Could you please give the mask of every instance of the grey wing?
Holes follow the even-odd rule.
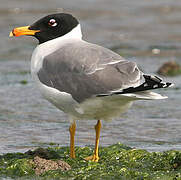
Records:
[[[42,68],[39,70],[38,75],[40,81],[50,87],[56,88],[62,92],[66,92],[72,95],[73,98],[78,102],[82,102],[88,98],[101,94],[107,94],[113,91],[116,91],[124,88],[136,86],[139,82],[141,78],[142,74],[139,70],[135,63],[124,60],[122,57],[108,49],[92,44],[84,42],[78,43],[68,44],[62,48],[44,58]]]

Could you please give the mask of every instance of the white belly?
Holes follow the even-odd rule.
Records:
[[[132,102],[130,99],[122,96],[102,97],[91,98],[80,104],[74,100],[70,94],[64,92],[60,92],[60,91],[42,84],[43,83],[35,81],[38,86],[37,86],[39,89],[44,98],[46,99],[54,105],[59,109],[68,114],[71,118],[71,119],[80,120],[88,119],[91,120],[99,120],[97,119],[109,121],[116,117],[120,116],[122,113],[126,112],[129,107],[131,106]]]

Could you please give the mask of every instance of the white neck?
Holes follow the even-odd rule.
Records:
[[[65,40],[77,39],[80,40],[82,39],[82,36],[81,27],[79,23],[77,26],[68,33],[63,36],[47,41],[37,46],[45,46],[49,44],[49,45],[53,44],[51,45],[57,45],[55,44],[61,43]]]
[[[68,33],[63,36],[59,37],[59,39],[71,39],[75,38],[78,39],[82,39],[82,36],[81,27],[79,23],[77,26]]]

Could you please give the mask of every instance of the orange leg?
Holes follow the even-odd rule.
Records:
[[[70,135],[70,156],[71,158],[75,158],[75,147],[74,140],[76,128],[76,124],[75,121],[70,125],[69,129]]]
[[[91,156],[85,158],[85,160],[90,160],[94,162],[98,162],[99,158],[98,153],[99,142],[100,134],[101,126],[101,122],[102,121],[98,120],[96,126],[95,124],[96,138],[95,145],[94,154]]]

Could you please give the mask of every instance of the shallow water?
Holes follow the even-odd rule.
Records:
[[[169,60],[175,60],[180,62],[181,53],[181,2],[174,0],[159,0],[155,1],[139,0],[130,1],[116,0],[112,1],[106,0],[87,0],[86,3],[82,0],[69,1],[55,0],[44,0],[30,1],[12,0],[9,4],[7,0],[0,0],[1,4],[0,9],[0,42],[1,46],[0,51],[0,140],[0,153],[20,151],[25,151],[39,146],[46,147],[51,142],[57,143],[61,145],[69,145],[69,135],[68,131],[69,123],[65,114],[53,107],[50,103],[43,99],[33,83],[30,74],[30,62],[31,54],[37,43],[38,42],[30,37],[20,38],[9,38],[8,35],[10,30],[15,27],[27,25],[47,14],[59,12],[69,12],[74,14],[81,21],[84,39],[114,49],[130,60],[135,61],[144,72],[151,73],[155,73],[160,65]],[[103,146],[119,142],[139,148],[144,148],[151,151],[159,151],[171,149],[181,149],[181,135],[180,131],[181,123],[181,76],[171,78],[164,78],[164,80],[173,82],[176,86],[173,88],[156,91],[168,96],[170,99],[154,101],[140,101],[135,103],[129,111],[120,118],[116,119],[109,123],[103,121],[100,144]],[[77,123],[76,145],[82,146],[94,144],[95,133],[93,127],[96,121],[82,121]],[[152,54],[153,48],[159,48],[162,52],[157,55]],[[26,79],[27,84],[20,83]]]

